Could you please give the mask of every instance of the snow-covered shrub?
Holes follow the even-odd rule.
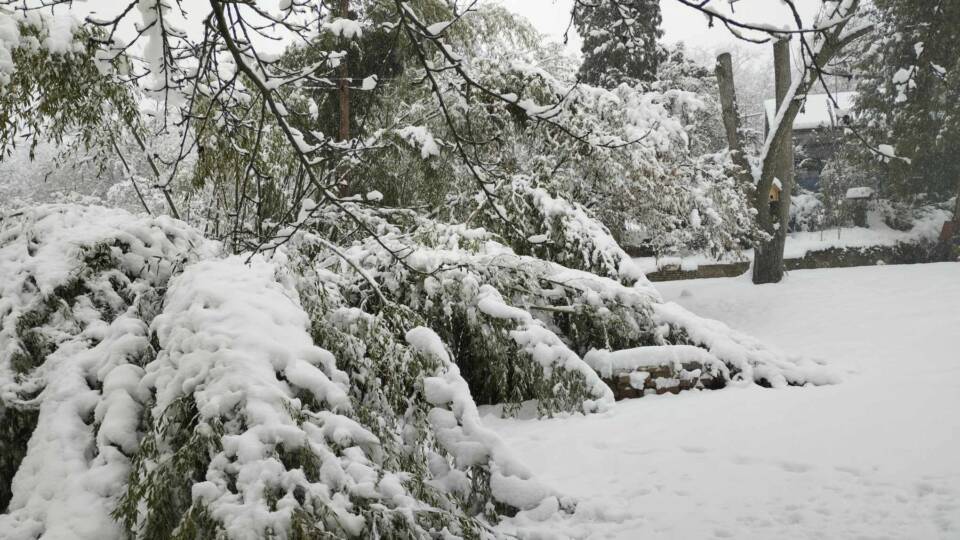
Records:
[[[855,145],[848,143],[841,143],[837,152],[826,163],[821,174],[820,185],[825,227],[840,227],[849,225],[853,218],[853,209],[846,199],[847,190],[858,187],[868,187],[877,191],[879,186],[876,167],[868,167],[857,161],[856,152],[858,151]]]
[[[909,231],[915,234],[918,241],[923,242],[934,242],[939,236],[944,222],[951,220],[956,206],[956,199],[951,199],[938,203],[931,203],[921,198],[912,202],[884,199],[875,199],[868,202],[868,221],[871,227],[884,225],[898,231]]]
[[[248,267],[240,258],[198,263],[172,282],[162,313],[153,324],[161,352],[146,368],[145,385],[156,397],[148,417],[156,428],[147,434],[133,460],[134,474],[116,514],[133,533],[144,527],[156,536],[217,537],[313,536],[321,531],[336,537],[425,537],[445,531],[459,537],[479,537],[484,525],[473,516],[495,516],[497,503],[523,509],[536,504],[550,492],[525,478],[530,474],[508,457],[497,438],[481,426],[468,389],[436,335],[426,328],[413,328],[401,339],[380,327],[389,323],[354,309],[341,308],[309,316],[296,302],[297,293],[275,281],[277,266],[256,259]],[[520,489],[501,490],[502,483],[516,484]]]
[[[569,267],[632,283],[645,278],[608,230],[588,209],[536,185],[527,177],[515,176],[509,186],[500,191],[497,198],[498,212],[488,210],[481,213],[481,222],[489,229],[495,231],[519,254],[531,255]],[[502,219],[502,215],[511,216],[508,220]]]
[[[693,60],[683,41],[675,44],[662,44],[668,54],[659,67],[656,81],[652,83],[653,89],[696,96],[697,100],[701,102],[697,107],[682,106],[682,100],[678,103],[681,107],[675,107],[675,114],[681,115],[690,140],[690,152],[695,156],[716,153],[727,147],[714,74],[709,67],[714,58],[710,57],[708,62],[700,62]]]
[[[900,231],[906,231],[911,229],[916,215],[912,206],[903,202],[886,199],[877,199],[869,201],[868,210],[876,216],[886,225],[893,229]]]
[[[380,224],[381,238],[359,240],[339,255],[325,248],[319,236],[304,233],[294,238],[291,256],[298,256],[302,275],[331,273],[347,307],[373,312],[402,313],[401,320],[416,320],[436,331],[448,346],[478,401],[516,406],[527,399],[537,399],[544,414],[566,410],[591,411],[610,406],[610,391],[550,327],[532,315],[537,308],[551,310],[554,304],[566,305],[566,300],[582,302],[578,289],[558,283],[551,293],[543,293],[544,283],[561,267],[536,258],[517,256],[485,231],[448,226],[420,218],[414,245],[400,228],[384,222]],[[384,245],[409,254],[401,265]],[[343,221],[331,215],[328,224]],[[324,232],[324,223],[317,223],[318,231]],[[311,290],[325,290],[314,285]]]
[[[482,426],[468,387],[441,340],[430,329],[413,327],[413,313],[373,315],[343,304],[330,273],[295,273],[296,264],[279,251],[274,260],[215,259],[215,248],[183,224],[166,218],[150,219],[104,209],[63,206],[42,208],[4,217],[0,234],[0,273],[5,277],[0,312],[0,414],[5,419],[0,436],[0,485],[6,490],[0,526],[7,538],[36,538],[45,533],[74,538],[158,538],[312,536],[321,533],[351,537],[424,537],[444,533],[458,537],[481,537],[500,512],[533,507],[552,492],[529,479],[529,473],[509,456],[499,439]]]
[[[109,515],[129,472],[130,456],[137,449],[141,410],[149,398],[138,386],[144,367],[155,355],[148,326],[160,307],[166,282],[185,265],[211,251],[200,235],[182,223],[166,218],[136,218],[122,211],[66,205],[41,207],[3,216],[0,226],[0,412],[4,427],[0,432],[0,506],[10,511],[0,518],[0,528],[7,538],[32,538],[41,533],[64,537],[93,537],[98,530],[116,530]]]
[[[789,228],[790,232],[804,232],[822,230],[826,219],[824,206],[822,198],[819,194],[798,188],[791,198],[791,202]]]
[[[345,220],[335,212],[304,225],[315,232],[295,234],[291,253],[310,254],[302,265],[331,272],[350,307],[373,311],[396,304],[413,310],[418,320],[435,331],[445,342],[480,403],[503,403],[508,413],[525,400],[537,399],[542,415],[565,410],[592,411],[609,407],[610,394],[581,358],[592,349],[620,350],[653,345],[690,344],[713,350],[715,341],[690,336],[701,335],[702,322],[693,315],[669,321],[657,321],[658,293],[630,263],[618,271],[608,266],[612,277],[563,266],[549,260],[518,254],[489,231],[448,225],[420,217],[401,226],[402,219],[372,215],[366,228],[380,232],[377,238],[357,238],[339,254],[326,247],[322,237],[330,237]],[[761,346],[728,339],[714,354],[731,368],[729,372],[750,381],[768,381],[769,374],[749,367],[779,362],[783,357]],[[551,257],[582,262],[580,247],[606,246],[603,226],[582,229],[576,220],[572,234],[579,242],[558,244]],[[799,371],[776,379],[789,384],[805,384],[807,376]],[[563,238],[566,222],[559,220],[556,238]],[[759,356],[748,351],[753,347],[760,351]],[[564,254],[563,246],[574,248]]]
[[[96,207],[50,206],[4,215],[0,227],[0,399],[0,484],[7,512],[0,517],[0,529],[16,540],[52,534],[76,538],[310,537],[320,533],[340,537],[487,537],[499,516],[536,507],[557,494],[537,483],[480,421],[474,399],[515,409],[523,400],[537,399],[541,413],[605,410],[612,404],[612,392],[585,360],[631,349],[650,362],[675,363],[673,344],[702,349],[719,378],[772,385],[831,382],[820,366],[790,359],[718,323],[701,319],[672,304],[664,304],[642,275],[607,277],[514,252],[489,231],[432,221],[411,212],[381,213],[350,203],[343,207],[363,222],[346,229],[342,212],[304,213],[296,231],[262,255],[221,258],[219,248],[177,220],[141,217]]]
[[[663,214],[675,216],[672,220],[632,222],[632,235],[625,240],[657,255],[695,252],[717,257],[744,249],[757,237],[754,220],[754,211],[749,207],[743,186],[738,186],[733,169],[733,164],[727,151],[688,158],[692,161],[677,169],[687,182],[674,202],[675,206]]]

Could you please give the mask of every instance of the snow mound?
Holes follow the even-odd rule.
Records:
[[[758,383],[776,388],[792,385],[812,384],[817,385],[833,384],[839,382],[838,374],[821,363],[805,358],[786,355],[766,346],[757,339],[733,330],[721,322],[697,316],[674,302],[654,304],[654,318],[659,323],[667,325],[681,334],[683,339],[706,350],[729,367],[732,378]]]
[[[284,250],[270,259],[218,258],[218,248],[179,221],[136,217],[125,212],[93,207],[48,206],[4,216],[0,225],[0,354],[0,486],[3,539],[32,540],[45,537],[98,540],[133,536],[258,538],[326,533],[338,537],[433,537],[479,537],[501,513],[533,508],[556,493],[531,478],[529,472],[481,422],[469,388],[439,337],[424,326],[398,334],[388,320],[336,303],[302,305],[300,290],[330,301],[337,290],[290,271]]]
[[[664,344],[615,350],[593,348],[582,359],[614,388],[617,399],[642,396],[646,392],[673,392],[694,388],[720,388],[732,381],[742,381],[774,387],[811,384],[820,385],[839,382],[839,377],[832,370],[812,360],[786,355],[768,347],[752,337],[737,332],[720,322],[700,317],[671,302],[652,304],[652,319],[659,325]]]
[[[205,479],[191,485],[192,507],[202,507],[230,538],[263,538],[271,531],[288,530],[296,512],[309,504],[330,508],[343,533],[356,536],[362,530],[363,518],[352,514],[338,490],[374,492],[376,477],[362,448],[375,448],[377,437],[348,417],[337,413],[350,411],[347,374],[336,369],[332,354],[316,347],[307,333],[308,317],[273,279],[274,267],[259,260],[247,267],[237,258],[195,264],[171,283],[163,311],[152,324],[162,351],[148,367],[142,385],[156,397],[150,416],[159,424],[180,425],[189,443],[177,445],[179,433],[162,430],[147,435],[152,438],[138,472],[147,484],[163,485],[163,475],[181,473],[173,467],[181,459],[210,460],[194,477]],[[307,479],[309,467],[289,468],[290,457],[299,453],[318,459],[317,479]],[[148,508],[146,523],[162,519],[163,508]],[[329,448],[335,444],[353,451],[335,455]],[[141,501],[132,495],[125,502],[125,507]]]
[[[140,412],[150,397],[138,385],[145,364],[153,355],[148,332],[149,320],[159,307],[162,287],[183,265],[213,252],[215,248],[183,223],[167,218],[137,218],[125,212],[103,208],[55,205],[26,210],[3,216],[0,222],[0,419],[5,427],[0,433],[0,506],[9,512],[0,516],[0,529],[8,539],[59,538],[119,538],[122,531],[110,515],[130,470],[130,456],[138,449]]]
[[[393,518],[422,533],[432,530],[427,516],[442,509],[430,507],[415,489],[419,480],[431,485],[437,496],[453,493],[465,500],[473,497],[476,469],[486,470],[494,499],[519,509],[534,506],[553,492],[531,480],[526,469],[510,457],[499,438],[482,426],[468,388],[435,333],[423,327],[408,331],[406,338],[413,350],[434,358],[441,366],[436,376],[423,378],[425,418],[436,438],[436,448],[429,450],[428,471],[399,466],[374,424],[354,407],[350,374],[337,368],[333,354],[315,345],[309,332],[310,318],[298,303],[297,293],[276,281],[277,267],[258,258],[248,265],[236,257],[194,264],[171,283],[163,312],[153,323],[162,352],[146,369],[143,385],[157,397],[150,416],[158,426],[179,426],[181,432],[159,428],[147,436],[137,474],[145,486],[164,486],[182,473],[176,464],[185,462],[195,464],[187,486],[190,494],[179,527],[209,527],[211,536],[222,530],[230,538],[265,538],[277,532],[325,531],[335,536],[354,537],[399,530]],[[120,508],[131,527],[143,522],[162,527],[168,507],[155,504],[133,484]],[[406,446],[408,456],[427,451],[432,446],[421,441]],[[382,421],[391,421],[386,409]]]
[[[726,371],[724,364],[712,354],[699,347],[688,345],[667,345],[642,347],[617,351],[599,350],[591,350],[583,359],[603,377],[609,378],[618,373],[639,371],[648,368],[668,366],[678,371],[683,369],[684,365],[695,364],[710,367],[713,372],[720,373]]]

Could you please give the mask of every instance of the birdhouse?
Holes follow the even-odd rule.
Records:
[[[782,189],[781,184],[776,180],[770,188],[769,197],[769,203],[780,203]]]

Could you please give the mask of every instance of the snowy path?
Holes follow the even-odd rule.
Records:
[[[845,375],[842,384],[828,387],[772,390],[752,387],[620,402],[611,414],[540,421],[485,418],[544,481],[582,501],[578,516],[563,523],[543,523],[543,531],[570,537],[682,539],[721,538],[752,539],[960,539],[960,263],[840,269],[792,272],[783,284],[758,287],[741,278],[662,283],[657,285],[666,299],[750,333],[782,349],[826,359]]]

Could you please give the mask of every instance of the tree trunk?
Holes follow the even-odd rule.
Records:
[[[350,140],[350,82],[349,67],[346,53],[340,63],[338,73],[339,77],[338,86],[339,114],[339,121],[338,140],[343,141]],[[339,0],[339,17],[346,19],[349,18],[349,0]],[[347,175],[344,173],[340,182],[340,195],[345,196],[349,195],[349,184]],[[349,52],[349,41],[341,36],[346,45],[346,52]]]
[[[740,169],[738,179],[745,188],[749,185],[749,191],[753,190],[753,180],[750,167],[743,146],[738,106],[736,98],[735,85],[731,57],[730,53],[722,53],[717,58],[715,72],[718,83],[722,116],[728,145],[733,163]]]
[[[777,283],[782,279],[784,271],[784,250],[789,218],[789,211],[794,178],[794,158],[792,128],[793,115],[787,115],[783,122],[790,122],[785,126],[781,126],[784,135],[778,139],[776,148],[771,148],[768,158],[774,160],[773,167],[768,169],[775,179],[768,182],[760,181],[761,187],[779,180],[780,186],[780,197],[778,202],[769,202],[770,191],[761,189],[756,194],[759,223],[764,232],[770,236],[769,240],[757,242],[754,252],[753,279],[754,284]],[[789,92],[792,83],[789,40],[781,40],[774,43],[774,56],[776,99],[778,111]]]
[[[952,219],[944,223],[941,232],[939,239],[931,254],[931,259],[938,262],[955,261],[960,254],[956,246],[959,239],[960,241],[960,179],[958,179],[956,199]]]
[[[953,219],[954,222],[960,223],[960,179],[958,179],[956,195],[954,212]]]
[[[338,95],[339,99],[339,128],[338,139],[342,141],[346,140],[350,138],[350,104],[349,69],[346,55],[341,60],[339,67]],[[349,0],[339,0],[339,17],[345,19],[349,17]],[[344,40],[349,47],[349,40]]]

